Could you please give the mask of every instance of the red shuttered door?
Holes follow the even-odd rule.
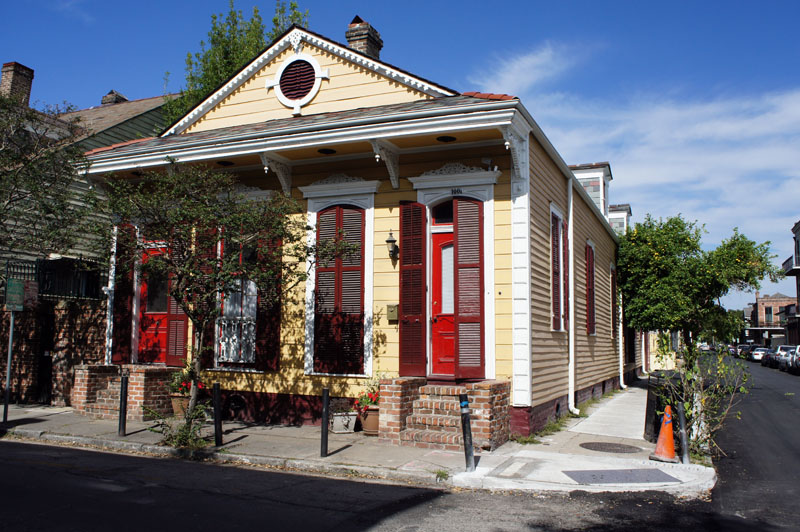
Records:
[[[455,310],[456,378],[483,378],[485,374],[484,368],[483,289],[483,203],[478,201],[469,199],[454,199],[454,239],[455,243],[454,256]]]
[[[400,212],[400,310],[399,321],[400,349],[399,372],[400,376],[426,376],[426,301],[425,278],[426,267],[425,263],[426,253],[425,245],[426,239],[426,210],[423,205],[416,203],[403,203]]]
[[[177,304],[173,297],[168,297],[168,331],[166,361],[166,366],[184,366],[186,357],[187,329],[187,317],[183,310]]]
[[[364,233],[364,211],[359,208],[336,206],[321,211],[318,216],[317,238],[319,242],[340,238],[352,245],[356,250],[343,257],[319,263],[316,270],[314,371],[322,373],[347,374],[363,374],[364,357],[363,353],[364,315],[363,309]]]
[[[552,326],[553,330],[561,330],[562,326],[561,319],[561,268],[560,237],[561,227],[560,218],[551,212],[551,284],[552,310]]]
[[[586,259],[586,298],[587,302],[586,311],[586,320],[587,334],[595,334],[596,330],[595,305],[595,276],[594,253],[594,249],[591,245],[587,244],[585,249]]]

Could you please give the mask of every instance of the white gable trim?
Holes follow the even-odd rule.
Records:
[[[306,42],[321,49],[376,73],[387,77],[396,82],[434,97],[443,96],[452,96],[457,94],[407,73],[402,72],[378,61],[373,60],[357,52],[328,40],[309,33],[301,28],[295,28],[240,71],[224,85],[185,116],[161,136],[165,136],[183,132],[239,87],[274,58],[288,48],[293,48],[297,50]]]

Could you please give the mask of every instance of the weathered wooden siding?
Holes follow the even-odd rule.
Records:
[[[430,98],[424,93],[414,90],[306,43],[302,52],[311,56],[319,63],[321,69],[329,69],[330,78],[322,81],[320,90],[314,99],[301,109],[302,115],[324,113],[413,101]],[[185,131],[194,132],[292,117],[292,109],[286,107],[278,101],[273,88],[267,91],[265,87],[268,79],[273,79],[284,61],[293,55],[293,50],[287,49],[276,57]]]
[[[575,347],[576,389],[579,390],[603,380],[618,376],[619,358],[614,337],[611,290],[611,264],[615,262],[615,243],[590,206],[576,189],[573,195],[573,234],[574,256],[573,272],[575,316]],[[594,244],[595,262],[595,313],[596,331],[594,335],[587,334],[587,311],[586,264],[585,245],[590,241]]]
[[[567,198],[566,179],[539,142],[530,135],[529,161],[531,178],[530,233],[531,262],[532,370],[533,389],[532,394],[532,406],[566,395],[568,391],[568,332],[552,331],[551,306],[550,220],[550,203],[554,204],[566,217],[567,211]]]

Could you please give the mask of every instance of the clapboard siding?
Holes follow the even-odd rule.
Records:
[[[618,356],[613,335],[611,297],[611,265],[615,259],[615,243],[584,198],[576,190],[573,196],[573,218],[574,260],[572,280],[574,284],[576,389],[579,390],[601,381],[618,375]],[[588,241],[593,242],[595,253],[595,310],[596,332],[593,336],[587,333],[586,296],[586,264],[585,247]]]
[[[409,88],[306,43],[302,52],[313,57],[319,64],[321,69],[329,69],[330,78],[322,81],[321,89],[312,102],[302,108],[303,115],[332,112],[414,101],[430,98],[423,93]],[[277,100],[274,89],[267,91],[265,87],[268,79],[273,79],[284,61],[294,53],[290,50],[286,50],[277,56],[253,76],[191,126],[186,132],[193,132],[291,117],[292,109],[286,107]]]
[[[532,405],[535,406],[565,395],[568,390],[568,333],[552,331],[551,308],[550,241],[550,203],[555,204],[565,216],[567,212],[567,198],[566,179],[539,142],[531,135],[529,142],[529,158],[531,181],[530,229],[531,267],[532,365]]]

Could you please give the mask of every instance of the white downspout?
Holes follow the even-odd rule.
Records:
[[[104,365],[112,365],[113,320],[114,316],[114,300],[116,261],[116,252],[118,227],[114,225],[112,232],[111,254],[109,263],[108,284],[103,289],[107,296],[107,322],[105,344],[105,350]]]
[[[574,415],[580,415],[580,410],[576,408],[575,401],[575,317],[574,290],[575,280],[573,274],[574,254],[573,233],[573,179],[569,178],[567,181],[568,205],[568,221],[567,225],[568,237],[568,264],[564,268],[569,274],[569,281],[568,293],[569,311],[568,350],[569,354],[568,365],[568,410]]]

